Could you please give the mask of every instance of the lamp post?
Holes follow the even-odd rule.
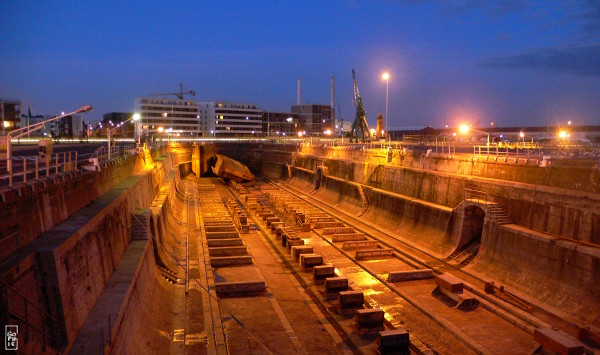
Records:
[[[131,120],[132,120],[136,121],[140,119],[140,117],[139,113],[135,113],[128,119],[120,124],[116,124],[118,125],[116,127],[112,129],[108,128],[108,135],[107,133],[108,139],[108,158],[110,161],[111,157],[111,134],[114,130],[115,131]]]
[[[386,120],[385,129],[385,133],[389,135],[388,126],[388,103],[389,83],[389,73],[385,72],[382,76],[383,80],[387,81],[386,82],[386,114],[385,118]]]
[[[7,170],[10,174],[12,171],[12,154],[11,139],[16,139],[34,132],[44,127],[46,123],[48,123],[70,116],[80,113],[91,111],[93,109],[91,105],[87,105],[80,108],[75,111],[65,114],[40,122],[18,129],[14,130],[10,132],[6,135],[6,139],[7,165]]]
[[[490,143],[490,136],[489,132],[480,131],[480,130],[473,129],[466,125],[461,125],[460,128],[460,132],[464,134],[468,133],[469,130],[473,130],[471,131],[482,133],[487,135],[487,144],[489,147]]]
[[[299,131],[298,133],[298,137],[303,138],[301,137],[306,136],[310,137],[310,143],[311,147],[313,145],[312,142],[312,135],[309,135],[304,132],[306,131]]]
[[[142,124],[140,121],[137,125],[138,129],[138,146],[140,146],[141,142],[142,128]],[[138,121],[140,118],[140,114],[136,112],[132,117],[132,118],[134,121]]]

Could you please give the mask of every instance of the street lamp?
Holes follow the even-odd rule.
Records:
[[[531,143],[533,146],[533,137],[529,136],[527,136],[523,133],[525,132],[520,131],[519,137],[520,136],[523,140],[523,146],[525,146],[525,137],[527,137],[531,138]]]
[[[111,157],[111,134],[112,132],[117,130],[121,127],[127,122],[131,120],[132,120],[136,121],[140,119],[140,117],[139,113],[135,113],[128,119],[116,125],[116,127],[112,129],[108,128],[108,158],[110,161]]]
[[[565,138],[567,137],[567,132],[563,130],[564,131],[560,131],[559,133],[559,137],[564,139]]]
[[[386,131],[389,135],[388,126],[388,103],[389,83],[389,77],[390,77],[388,72],[384,72],[382,76],[382,79],[386,81],[386,117],[385,133]]]
[[[298,137],[303,138],[301,137],[306,136],[310,137],[310,144],[312,147],[312,135],[309,135],[304,132],[306,131],[299,131],[298,133]]]
[[[9,132],[6,136],[7,167],[7,170],[10,174],[12,171],[12,154],[11,139],[17,139],[24,136],[34,132],[44,127],[46,123],[49,123],[61,119],[65,117],[74,115],[80,113],[91,111],[93,109],[91,105],[87,105],[80,108],[75,111],[66,114],[62,111],[61,114],[62,115],[40,122],[18,129]],[[4,124],[6,127],[7,123],[5,120]]]
[[[487,144],[489,147],[490,141],[490,137],[489,132],[486,132],[474,129],[470,127],[465,124],[464,124],[459,127],[460,132],[464,134],[468,133],[469,130],[485,134],[487,134]]]
[[[141,143],[142,127],[142,123],[141,122],[137,125],[138,129],[138,147]],[[139,113],[135,112],[137,113],[134,113],[133,118],[132,116],[133,121],[138,121],[140,118],[141,117]]]

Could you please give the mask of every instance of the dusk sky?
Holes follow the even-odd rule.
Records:
[[[600,124],[600,0],[568,1],[407,1],[292,1],[252,2],[147,1],[141,2],[103,1],[0,1],[0,96],[20,99],[35,114],[54,114],[92,104],[95,110],[84,118],[98,121],[103,113],[133,111],[134,98],[154,93],[178,91],[180,81],[186,90],[195,89],[198,101],[220,100],[253,103],[266,110],[287,111],[296,101],[297,78],[302,77],[302,102],[330,104],[330,76],[336,77],[336,101],[345,120],[354,120],[352,69],[356,70],[359,87],[369,123],[373,123],[378,112],[385,112],[385,82],[380,78],[383,72],[389,69],[389,127],[457,125],[460,121],[487,127],[492,120],[499,126],[545,125],[548,116],[551,124],[564,124],[568,119],[580,124]]]

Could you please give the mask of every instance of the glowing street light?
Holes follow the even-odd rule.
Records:
[[[488,132],[486,132],[474,129],[470,127],[465,124],[464,124],[460,126],[459,129],[462,134],[466,134],[470,130],[481,133],[486,134],[487,134],[487,144],[489,147],[490,141],[490,136]]]
[[[565,139],[567,136],[567,132],[563,130],[564,131],[560,131],[559,133],[559,137],[563,139]]]
[[[112,128],[113,129],[108,128],[108,158],[110,161],[111,157],[111,133],[117,130],[127,122],[131,120],[136,121],[137,121],[141,118],[139,113],[134,113],[130,118],[117,124],[116,127]],[[138,135],[138,145],[140,142],[140,138]],[[112,121],[108,121],[111,122],[111,126],[113,126]]]

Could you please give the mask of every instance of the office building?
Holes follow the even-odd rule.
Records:
[[[202,134],[202,129],[200,124],[199,107],[196,101],[183,99],[173,98],[141,97],[136,99],[134,103],[135,111],[140,114],[140,122],[144,132],[157,132],[160,127],[166,132],[170,131],[195,136]],[[139,129],[139,125],[135,125],[135,129]]]
[[[319,135],[323,135],[325,130],[331,130],[331,132],[335,132],[335,123],[334,112],[329,105],[307,104],[301,105],[292,105],[291,108],[292,113],[299,115],[299,125],[301,130],[306,131],[307,134]]]
[[[263,134],[262,121],[262,110],[257,108],[255,104],[238,103],[221,101],[212,101],[208,102],[198,102],[199,111],[200,125],[204,136],[213,136],[217,137],[228,136],[259,136]]]
[[[0,117],[2,133],[3,135],[13,130],[20,128],[21,106],[21,102],[16,99],[0,98]]]
[[[292,135],[296,135],[299,130],[299,115],[294,113],[286,112],[272,112],[264,111],[262,114],[262,125],[264,134],[268,136],[285,135],[289,136]]]

